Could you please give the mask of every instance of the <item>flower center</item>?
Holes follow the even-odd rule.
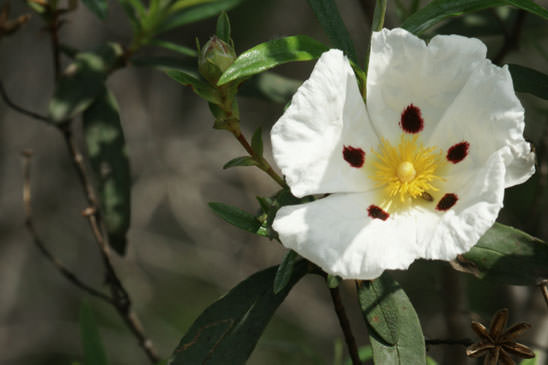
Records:
[[[439,170],[445,162],[441,149],[434,147],[425,147],[417,142],[418,136],[407,136],[402,134],[398,146],[393,146],[389,141],[382,139],[377,151],[373,150],[374,159],[372,163],[373,171],[371,177],[379,187],[384,187],[385,201],[383,205],[388,208],[392,205],[393,200],[399,196],[399,202],[408,202],[421,197],[423,194],[440,190],[432,184],[445,179],[439,176]]]

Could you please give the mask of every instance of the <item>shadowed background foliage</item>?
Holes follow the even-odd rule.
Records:
[[[173,351],[182,336],[206,306],[254,272],[279,263],[286,251],[276,243],[241,231],[217,218],[206,203],[213,201],[224,202],[252,212],[259,209],[254,196],[270,196],[278,187],[262,172],[249,166],[222,170],[224,163],[244,152],[230,134],[212,129],[213,119],[205,102],[160,72],[146,67],[131,66],[115,72],[107,82],[118,101],[131,167],[132,218],[127,256],[114,261],[147,331],[163,358]],[[101,260],[81,212],[87,205],[59,133],[47,125],[20,115],[0,103],[0,364],[69,364],[82,358],[78,317],[81,304],[85,299],[94,312],[111,364],[146,364],[146,358],[113,309],[75,289],[41,256],[24,227],[21,150],[33,149],[32,182],[35,226],[52,252],[94,287],[102,286]],[[416,307],[426,338],[453,338],[474,337],[469,327],[470,319],[487,321],[498,308],[510,307],[510,322],[527,321],[535,324],[524,341],[539,351],[539,365],[545,362],[543,345],[548,342],[548,319],[542,298],[536,287],[513,287],[475,278],[452,270],[447,263],[418,261],[408,271],[394,273]],[[249,364],[340,364],[344,352],[342,336],[323,281],[318,276],[307,276],[292,290],[271,321],[251,357]],[[449,20],[434,31],[480,37],[489,47],[489,58],[500,59],[500,51],[511,41],[503,62],[520,64],[548,73],[548,29],[546,22],[505,6]],[[53,91],[53,69],[49,39],[36,15],[14,36],[1,39],[0,77],[11,98],[27,108],[44,114]],[[526,109],[527,137],[537,148],[539,172],[527,183],[508,190],[500,220],[545,240],[548,236],[547,191],[548,158],[547,103],[541,99],[525,94],[518,94]],[[288,35],[304,34],[329,43],[306,0],[249,1],[229,12],[236,51],[241,52],[261,42]],[[81,5],[60,32],[62,42],[83,50],[92,49],[107,41],[129,42],[131,36],[129,23],[117,2],[112,0],[105,23]],[[241,127],[248,136],[259,126],[263,126],[266,156],[271,160],[268,131],[283,111],[283,104],[254,98],[240,97]],[[357,49],[358,60],[363,63],[368,43],[372,10],[369,0],[346,0],[336,2]],[[197,37],[203,45],[215,31],[215,17],[167,32],[163,38],[192,48]],[[354,285],[343,283],[343,296],[359,345],[367,344],[367,332],[357,304]],[[428,353],[441,364],[476,362],[463,359],[464,347],[431,346]],[[274,72],[299,80],[307,79],[314,62],[281,65]],[[390,2],[385,26],[397,27],[412,1]],[[22,2],[12,1],[13,15],[30,12]],[[163,56],[166,52],[148,46],[141,54]],[[519,38],[510,39],[520,16]],[[82,123],[75,123],[78,137]]]

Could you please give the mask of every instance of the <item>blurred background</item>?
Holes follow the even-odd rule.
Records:
[[[280,262],[286,250],[273,241],[243,232],[219,219],[207,206],[208,201],[223,202],[254,213],[258,208],[255,196],[269,196],[278,189],[268,176],[255,168],[245,167],[221,170],[225,162],[245,152],[229,133],[212,129],[213,119],[205,102],[157,70],[141,67],[127,67],[110,76],[108,84],[118,100],[132,168],[132,219],[127,256],[114,262],[148,333],[163,358],[169,355],[197,316],[211,303],[250,274]],[[69,364],[82,358],[78,314],[82,301],[88,301],[94,310],[111,364],[147,364],[147,359],[115,311],[69,284],[37,250],[24,226],[21,151],[33,149],[32,178],[34,218],[37,231],[54,254],[86,281],[101,289],[104,275],[100,257],[81,212],[87,205],[60,134],[54,129],[17,113],[0,103],[0,365]],[[510,322],[527,321],[534,326],[521,341],[537,350],[540,365],[546,363],[545,352],[548,348],[548,311],[538,288],[505,286],[453,271],[447,263],[420,260],[407,271],[394,273],[416,307],[426,338],[475,338],[469,324],[471,319],[488,323],[495,310],[510,307]],[[290,292],[258,344],[248,364],[340,364],[346,350],[326,286],[319,277],[308,275]],[[0,39],[0,77],[11,98],[24,107],[45,115],[53,89],[53,69],[49,39],[40,18],[35,15],[16,35]],[[490,58],[496,58],[521,16],[518,45],[507,53],[502,63],[517,63],[548,73],[548,23],[506,7],[449,20],[430,33],[453,33],[479,37],[488,45]],[[527,138],[536,146],[539,172],[525,184],[508,190],[500,220],[546,240],[548,236],[547,190],[548,104],[539,98],[519,94],[526,110]],[[237,53],[259,43],[286,35],[305,34],[328,44],[328,40],[305,0],[248,1],[229,13]],[[117,1],[111,1],[108,17],[103,24],[82,4],[59,33],[62,42],[86,51],[111,40],[127,44],[131,37],[130,25]],[[243,132],[249,136],[259,126],[263,126],[266,157],[271,161],[268,132],[283,110],[283,104],[243,97],[239,99]],[[367,47],[373,0],[346,0],[336,2],[363,61]],[[196,37],[203,45],[215,31],[215,17],[168,32],[163,38],[193,48]],[[359,345],[367,345],[367,332],[357,304],[353,282],[343,283],[343,296]],[[476,364],[464,358],[464,346],[430,346],[427,353],[440,364]],[[301,81],[307,78],[314,64],[310,62],[280,66],[274,72]],[[411,1],[390,1],[386,27],[396,27],[407,14]],[[11,1],[13,16],[31,12],[22,1]],[[167,52],[147,47],[142,54],[161,55]]]

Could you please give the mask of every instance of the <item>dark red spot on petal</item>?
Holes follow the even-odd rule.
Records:
[[[455,164],[461,161],[468,155],[470,144],[467,142],[460,142],[450,147],[448,150],[446,158],[450,161]]]
[[[375,205],[370,205],[367,210],[368,211],[368,215],[372,218],[380,219],[384,221],[388,219],[389,215],[389,213],[388,213],[381,208]]]
[[[455,205],[458,200],[458,196],[455,194],[451,193],[447,193],[441,198],[436,207],[437,210],[441,211],[445,211],[451,208]]]
[[[365,158],[365,153],[361,148],[357,148],[350,146],[344,146],[343,149],[343,156],[344,158],[352,167],[359,168],[364,164]]]
[[[424,126],[424,122],[421,114],[421,110],[417,107],[411,104],[405,108],[401,115],[400,126],[405,132],[413,134],[421,132]]]

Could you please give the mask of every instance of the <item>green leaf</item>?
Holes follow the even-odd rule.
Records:
[[[478,277],[493,280],[512,285],[535,285],[541,280],[548,279],[548,245],[541,240],[526,233],[511,227],[496,223],[492,228],[488,230],[475,246],[466,254],[458,257],[452,264],[456,269],[473,274]]]
[[[371,346],[367,345],[368,346],[363,346],[358,349],[358,353],[359,359],[363,362],[364,362],[373,358],[373,352]],[[344,363],[344,365],[353,365],[351,359],[347,359]]]
[[[371,342],[375,364],[426,364],[426,359],[424,338],[417,315],[407,296],[399,284],[385,272],[381,277],[371,282],[360,281],[357,285],[360,306],[369,330],[369,337]],[[395,342],[393,344],[386,342],[385,337]]]
[[[276,103],[285,104],[290,101],[292,96],[302,83],[301,81],[290,79],[271,72],[265,72],[254,76],[243,84],[242,85],[239,90],[239,95],[242,96],[255,97]]]
[[[262,129],[260,126],[254,133],[252,137],[252,141],[251,145],[252,149],[257,157],[262,157],[263,155],[263,148],[262,133]]]
[[[255,166],[258,164],[257,163],[252,157],[248,156],[243,156],[232,159],[223,166],[223,169],[227,169],[232,167],[243,166]]]
[[[231,44],[232,43],[231,38],[231,27],[229,19],[227,13],[224,11],[222,11],[219,16],[217,21],[216,30],[217,37],[229,44]]]
[[[262,72],[279,65],[290,62],[299,61],[307,61],[316,59],[324,52],[328,50],[328,47],[317,41],[307,36],[301,35],[296,35],[270,41],[258,45],[242,53],[234,62],[223,74],[219,80],[218,85],[222,85],[237,79],[247,77]]]
[[[92,104],[98,94],[102,92],[104,82],[109,72],[113,70],[123,52],[120,44],[110,43],[100,47],[96,52],[86,52],[78,54],[74,62],[68,67],[56,86],[54,94],[49,105],[49,117],[57,123],[66,121],[84,110]]]
[[[376,0],[376,4],[373,16],[372,24],[372,28],[374,31],[378,31],[382,30],[384,24],[384,20],[386,13],[387,4],[387,0]]]
[[[239,5],[246,0],[216,0],[184,9],[174,13],[167,18],[158,29],[158,33],[167,31],[173,28],[178,27],[217,15],[222,11],[227,11]]]
[[[274,294],[277,294],[283,290],[287,286],[291,279],[293,273],[294,267],[300,256],[293,250],[289,250],[285,256],[282,262],[278,267],[274,280],[273,286],[273,290]]]
[[[103,87],[102,92],[88,109],[83,113],[83,120],[84,134],[89,158],[96,177],[103,218],[108,236],[110,245],[121,255],[125,253],[127,244],[126,235],[130,225],[131,199],[131,176],[126,143],[119,115],[118,106],[113,94]]]
[[[196,68],[196,59],[174,57],[166,56],[139,56],[131,59],[131,65],[138,67],[152,67],[160,70],[169,69],[181,70],[191,74],[195,78],[199,78],[197,71],[190,71],[194,68]]]
[[[220,217],[227,222],[239,228],[249,232],[256,233],[259,228],[261,224],[253,215],[242,210],[222,203],[212,202],[208,204],[211,209]]]
[[[530,0],[434,0],[424,7],[407,18],[401,26],[414,34],[419,34],[434,25],[449,17],[461,15],[465,13],[477,11],[484,9],[507,5],[511,5],[539,16],[548,20],[548,11],[542,7]]]
[[[334,46],[344,51],[347,56],[354,61],[357,62],[356,54],[353,43],[341,17],[334,0],[308,0],[308,2],[326,33],[329,39]]]
[[[256,345],[258,340],[277,308],[283,301],[291,289],[306,273],[307,263],[303,261],[294,266],[293,272],[287,285],[278,294],[274,294],[273,285],[278,268],[274,267],[258,272],[239,284],[229,292],[207,308],[197,319],[182,339],[173,354],[171,365],[194,364],[244,364]]]
[[[82,0],[82,1],[92,12],[96,14],[96,16],[103,20],[103,19],[107,18],[106,17],[108,6],[107,0]]]
[[[182,54],[186,56],[194,57],[198,57],[198,53],[194,49],[184,46],[172,42],[156,39],[152,39],[148,44],[165,48]]]
[[[168,75],[168,76],[181,84],[185,86],[191,86],[194,92],[201,97],[210,102],[218,105],[223,104],[219,94],[217,90],[211,86],[206,82],[199,78],[198,74],[196,74],[191,71],[180,69],[167,69],[163,71]]]
[[[82,343],[84,355],[84,365],[107,365],[108,363],[106,355],[93,314],[92,310],[87,302],[83,302],[79,314],[79,319]]]
[[[509,70],[512,76],[514,87],[516,91],[531,94],[543,99],[548,100],[548,75],[527,67],[513,64],[509,65]]]

